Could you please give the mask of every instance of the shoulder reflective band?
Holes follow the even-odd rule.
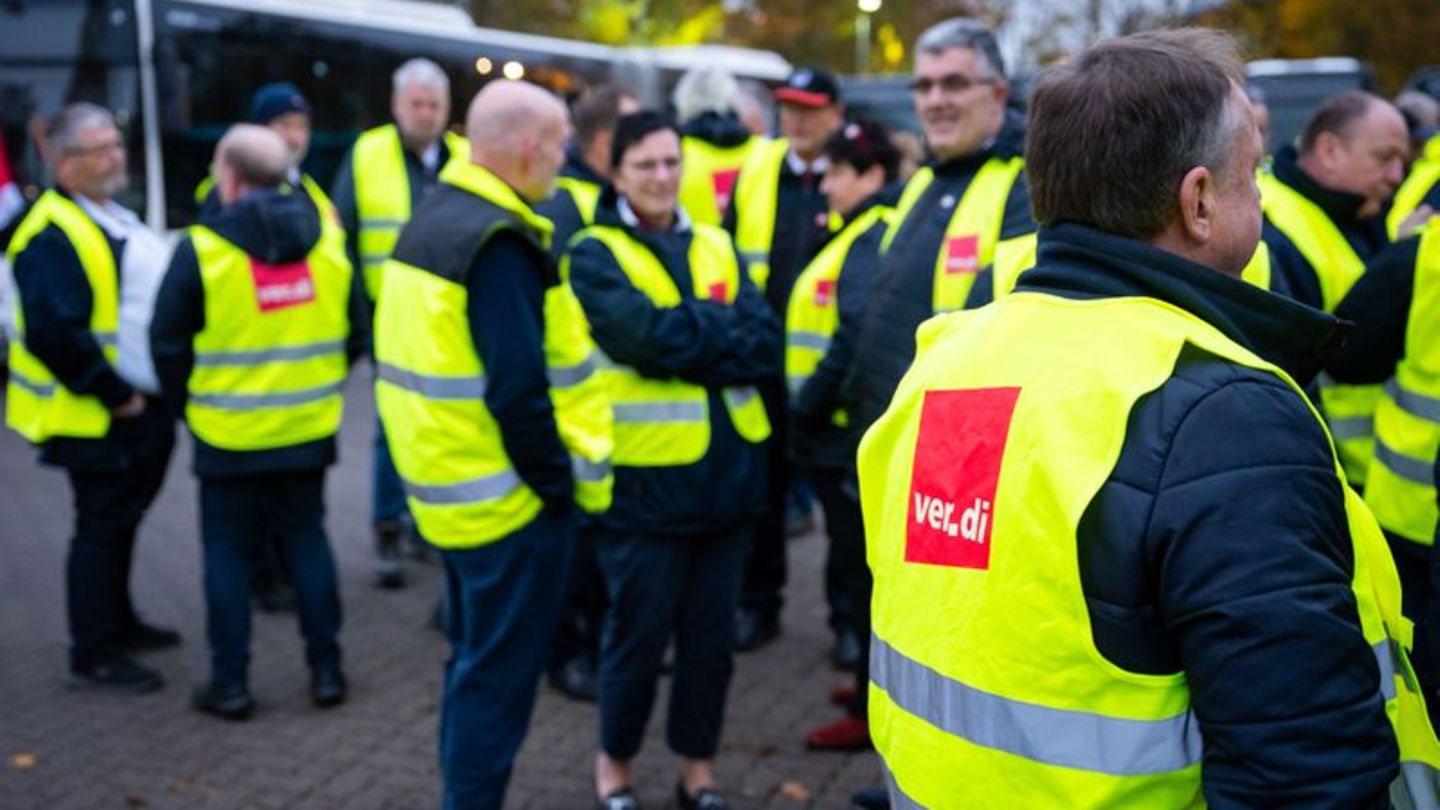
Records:
[[[1057,709],[1014,700],[988,693],[944,676],[897,651],[877,636],[872,639],[871,679],[898,707],[943,731],[980,746],[1006,752],[1035,762],[1121,776],[1167,773],[1180,770],[1200,762],[1202,749],[1199,725],[1191,712],[1160,720],[1150,721],[1111,717],[1081,711]]]
[[[344,348],[344,340],[336,340],[310,344],[255,351],[231,351],[197,352],[195,358],[195,366],[200,367],[237,366],[254,366],[273,362],[302,360],[341,352]]]
[[[577,456],[572,456],[572,470],[576,479],[585,482],[597,482],[602,481],[611,474],[611,462],[609,458],[593,461]]]
[[[1396,698],[1397,694],[1395,679],[1397,671],[1396,662],[1400,652],[1394,648],[1395,642],[1387,638],[1372,645],[1372,650],[1377,662],[1380,674],[1380,691],[1383,700],[1387,702]]]
[[[439,376],[425,375],[402,369],[387,363],[379,363],[377,369],[379,378],[383,381],[395,386],[431,399],[444,400],[478,400],[483,398],[486,384],[484,375],[464,376]]]
[[[728,387],[723,390],[723,395],[727,403],[735,407],[739,407],[745,405],[758,394],[757,389],[752,386],[740,386],[738,387]]]
[[[707,418],[705,402],[623,402],[613,404],[614,422],[619,423],[703,422]]]
[[[118,333],[107,331],[105,332],[95,332],[93,335],[98,344],[104,347],[116,347],[118,344]]]
[[[521,486],[521,479],[512,468],[495,474],[452,484],[434,485],[424,485],[406,480],[402,482],[407,493],[421,502],[434,505],[451,505],[473,503],[499,499],[509,494]]]
[[[788,336],[788,342],[790,346],[824,352],[828,351],[831,344],[831,338],[821,333],[806,331],[791,331]]]
[[[1340,441],[1369,438],[1374,432],[1374,416],[1357,416],[1355,417],[1329,417],[1326,422],[1333,437]]]
[[[406,224],[405,220],[394,218],[364,217],[360,217],[359,222],[360,227],[365,228],[383,228],[399,230]]]
[[[1400,409],[1414,416],[1431,422],[1440,423],[1440,399],[1408,390],[1403,387],[1393,378],[1386,383],[1386,391]]]
[[[41,384],[27,378],[12,368],[9,373],[12,383],[38,397],[45,398],[53,396],[56,390],[56,384]]]
[[[550,386],[554,388],[564,388],[581,384],[591,377],[596,371],[596,360],[593,354],[575,365],[563,367],[557,366],[548,367],[548,375]]]
[[[1398,476],[1425,487],[1432,487],[1436,485],[1434,462],[1429,462],[1407,456],[1386,445],[1383,441],[1377,438],[1374,444],[1374,457],[1386,468]]]
[[[317,401],[337,394],[342,390],[343,382],[338,382],[314,388],[281,393],[263,394],[191,394],[188,398],[192,404],[223,409],[240,411],[301,405]]]

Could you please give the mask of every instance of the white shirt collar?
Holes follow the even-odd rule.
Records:
[[[435,171],[439,163],[440,151],[440,145],[438,140],[428,147],[419,157],[422,163],[428,171]]]
[[[618,199],[618,208],[621,219],[629,228],[642,228],[642,222],[626,198],[622,195]],[[671,232],[682,233],[691,230],[692,225],[689,217],[682,206],[677,205],[675,209],[675,220],[670,228]]]
[[[132,230],[143,227],[143,223],[134,213],[112,200],[99,204],[81,195],[75,195],[74,200],[112,239],[124,240]]]
[[[815,175],[822,175],[828,170],[829,161],[827,156],[822,155],[813,160],[808,162],[791,149],[787,154],[787,164],[794,174],[802,176],[808,172]]]

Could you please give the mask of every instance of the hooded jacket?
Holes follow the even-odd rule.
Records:
[[[186,235],[177,246],[159,292],[150,329],[151,351],[163,392],[182,413],[194,359],[193,339],[205,326],[205,294],[198,261],[191,239]],[[268,264],[283,264],[304,259],[320,239],[321,225],[316,208],[306,195],[267,190],[254,192],[220,210],[203,224],[250,255]],[[212,447],[196,437],[193,470],[200,477],[219,477],[322,468],[336,461],[334,436],[293,446],[253,452],[235,452]],[[346,341],[346,358],[352,362],[363,353],[368,337],[368,310],[360,283],[360,274],[355,273],[348,306],[351,329]]]

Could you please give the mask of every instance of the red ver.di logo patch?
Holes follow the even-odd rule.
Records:
[[[975,274],[980,270],[978,251],[979,245],[977,236],[972,235],[950,237],[946,239],[945,272],[950,275],[959,274]]]
[[[996,490],[1019,387],[926,391],[921,416],[909,495],[905,561],[909,562],[963,568],[988,569],[996,508]]]
[[[260,312],[265,313],[314,301],[316,293],[310,267],[306,260],[278,265],[268,264],[251,258],[250,264]]]
[[[739,169],[716,171],[712,173],[712,185],[718,211],[723,219],[728,211],[738,177]]]

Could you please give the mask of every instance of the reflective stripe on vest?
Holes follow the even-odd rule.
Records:
[[[244,452],[284,448],[332,436],[338,431],[343,411],[342,388],[349,369],[344,345],[351,328],[348,312],[353,272],[345,253],[343,232],[332,217],[321,214],[321,237],[301,261],[284,267],[260,266],[239,247],[204,226],[191,227],[189,234],[199,268],[204,304],[204,326],[193,338],[194,363],[187,384],[185,418],[192,433],[206,444],[224,450]],[[267,279],[287,290],[303,288],[295,300],[272,306],[263,295]]]
[[[1096,650],[1080,575],[1078,526],[1123,449],[1133,403],[1166,383],[1185,345],[1279,378],[1304,402],[1304,394],[1286,374],[1186,311],[1150,298],[1078,299],[1021,291],[979,309],[928,321],[917,334],[917,355],[887,410],[862,440],[858,466],[870,569],[874,572],[872,668],[868,726],[893,780],[895,805],[936,808],[1086,807],[1194,807],[1202,803],[1202,753],[1184,674],[1151,675],[1123,672]],[[1393,789],[1422,804],[1440,754],[1404,647],[1409,637],[1394,564],[1378,525],[1353,490],[1342,486],[1354,562],[1352,586],[1361,632],[1377,667],[1379,688],[1404,761],[1416,762],[1417,786],[1399,779]]]
[[[766,147],[767,138],[753,137],[735,146],[721,147],[694,136],[685,136],[682,140],[683,172],[679,192],[679,202],[693,222],[717,226],[721,225],[731,203],[738,191],[737,183],[740,172],[752,155]]]
[[[844,227],[816,256],[798,276],[787,304],[785,327],[786,331],[785,370],[788,388],[792,396],[797,395],[827,354],[839,322],[839,306],[838,295],[841,272],[856,240],[874,228],[883,228],[892,210],[881,205],[869,209]],[[848,420],[841,411],[830,417],[838,425],[848,424]]]
[[[466,300],[468,295],[460,268],[421,268],[392,257],[387,263],[376,314],[377,404],[410,507],[423,537],[440,548],[472,548],[498,541],[530,523],[543,507],[540,497],[524,483],[511,463],[495,420],[485,403],[486,372],[471,333]],[[570,455],[577,503],[585,511],[600,512],[609,506],[611,487],[611,414],[580,310],[567,283],[547,288],[543,304],[543,351],[551,384],[549,391],[559,436]],[[459,230],[453,238],[473,239],[472,232],[493,233],[506,229],[526,234],[543,250],[554,227],[493,174],[467,161],[446,165],[439,180],[485,201],[484,222],[453,223]]]
[[[747,265],[749,277],[761,290],[765,289],[770,273],[770,255],[778,213],[778,191],[780,174],[790,147],[786,139],[774,139],[753,148],[738,178],[733,203],[736,207],[735,245]]]
[[[1005,208],[1012,188],[1023,168],[1023,158],[1015,157],[1008,159],[990,158],[973,177],[960,200],[956,201],[935,261],[932,292],[932,309],[936,314],[959,309],[963,306],[977,274],[994,261],[1003,223]],[[907,183],[882,245],[882,252],[886,252],[925,193],[934,181],[934,170],[924,166]],[[1009,291],[1002,286],[1013,286],[1015,278],[1024,267],[1028,250],[1025,242],[1020,242],[1007,253],[1004,272],[991,274],[997,285],[993,293],[996,298]],[[917,216],[930,215],[930,211],[918,212]]]
[[[1257,177],[1265,218],[1291,241],[1312,268],[1321,289],[1323,309],[1331,314],[1365,270],[1364,262],[1326,213],[1314,203],[1270,173],[1263,173]],[[1321,406],[1328,423],[1334,428],[1340,457],[1349,481],[1357,486],[1364,486],[1373,450],[1373,432],[1360,432],[1366,420],[1372,418],[1381,396],[1380,386],[1357,386],[1337,384],[1326,376],[1321,377]]]
[[[1368,471],[1365,498],[1383,529],[1427,547],[1434,544],[1438,518],[1435,467],[1440,450],[1440,330],[1434,318],[1440,311],[1440,225],[1433,219],[1421,234],[1416,259],[1411,300],[1406,327],[1404,353],[1375,413],[1375,454]]]
[[[1422,156],[1413,164],[1407,177],[1395,194],[1386,221],[1388,234],[1391,240],[1397,239],[1400,226],[1419,206],[1440,181],[1440,134],[1436,134],[1427,142]]]
[[[621,466],[652,467],[687,465],[700,461],[709,447],[711,431],[708,389],[678,379],[656,380],[607,358],[600,364],[613,404],[615,427],[614,463]],[[674,307],[684,300],[672,277],[649,249],[617,227],[595,226],[583,230],[573,244],[590,238],[604,245],[635,289],[643,293],[658,307]],[[718,227],[694,223],[688,259],[694,298],[732,304],[740,288],[739,268],[729,235]],[[756,444],[771,435],[763,403],[751,386],[726,388],[721,391],[727,413],[737,433],[745,440]]]
[[[32,443],[42,443],[53,437],[98,438],[107,434],[112,420],[109,411],[97,397],[77,394],[58,382],[48,367],[25,347],[25,316],[22,297],[17,290],[11,302],[14,339],[9,342],[9,383],[7,389],[6,424]],[[119,308],[119,282],[114,256],[104,232],[79,205],[53,189],[42,194],[14,232],[7,253],[12,268],[33,239],[52,224],[64,235],[79,259],[91,295],[90,332],[108,363],[116,363]]]
[[[374,300],[379,291],[381,266],[393,250],[399,234],[411,214],[411,192],[402,143],[397,129],[392,123],[363,132],[355,143],[351,159],[358,224],[357,244],[367,294]],[[443,135],[449,155],[446,166],[469,162],[469,144],[463,137],[447,132]]]

